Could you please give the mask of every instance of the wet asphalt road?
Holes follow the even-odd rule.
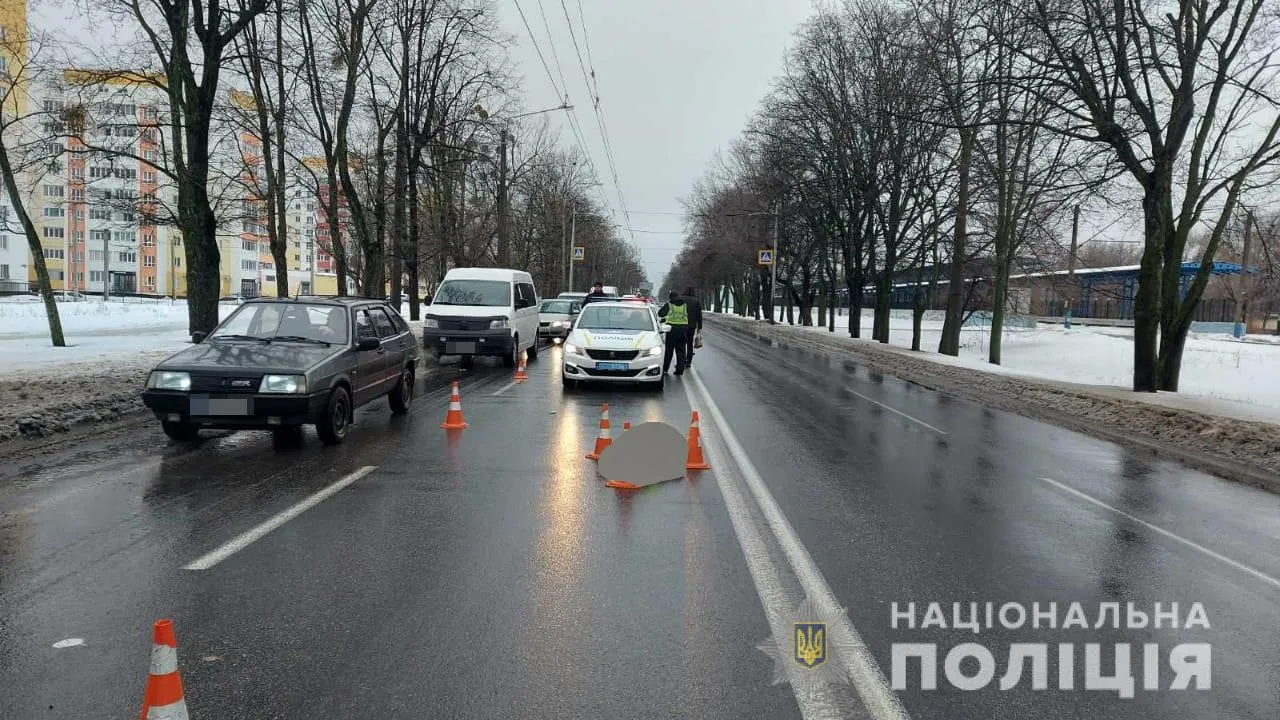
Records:
[[[311,434],[302,448],[276,448],[264,434],[218,434],[193,447],[171,445],[151,426],[129,438],[88,442],[0,469],[0,718],[134,718],[148,665],[151,622],[173,618],[192,718],[794,718],[804,706],[787,685],[772,685],[773,661],[756,647],[771,635],[771,619],[797,605],[814,582],[787,551],[799,542],[888,679],[892,643],[984,644],[997,659],[996,683],[974,693],[950,689],[939,657],[939,691],[901,690],[896,695],[913,718],[1276,718],[1280,709],[1280,498],[1150,459],[1116,446],[935,393],[846,364],[712,330],[692,372],[658,393],[607,389],[563,394],[553,349],[529,365],[530,382],[512,386],[509,371],[485,365],[463,374],[463,407],[470,429],[450,435],[441,430],[448,390],[422,392],[407,418],[392,418],[383,400],[368,407],[344,446],[325,449]],[[631,494],[606,489],[587,459],[603,402],[609,402],[616,434],[624,421],[665,420],[684,431],[692,407],[698,407],[714,470]],[[1134,643],[1135,698],[1097,690],[1059,691],[1053,651],[1049,690],[998,689],[1012,643],[1102,643],[1108,672],[1115,643]],[[894,630],[889,611],[894,603],[944,604],[986,602],[1083,604],[1090,630]],[[1167,649],[1180,642],[1212,643],[1213,685],[1209,691],[1143,691],[1141,642]],[[1211,630],[1092,628],[1103,602],[1205,606]],[[205,571],[181,568],[354,472],[376,469]],[[830,691],[835,714],[866,716],[853,686]],[[761,479],[787,521],[779,530],[751,487],[750,476]],[[54,642],[80,637],[85,644],[56,650]],[[1084,687],[1083,654],[1077,655],[1076,686]]]

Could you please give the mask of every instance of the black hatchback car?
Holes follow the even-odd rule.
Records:
[[[200,332],[192,335],[194,345],[164,360],[150,374],[142,399],[170,438],[181,441],[193,440],[201,429],[255,429],[297,433],[302,425],[313,424],[324,444],[339,444],[345,438],[357,407],[386,395],[395,414],[408,413],[421,352],[405,320],[384,301],[364,298],[303,297],[247,300],[205,337]]]

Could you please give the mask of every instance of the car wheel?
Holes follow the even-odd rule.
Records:
[[[528,361],[532,362],[537,360],[538,354],[538,344],[539,340],[535,336],[535,340],[528,350],[527,355]]]
[[[192,441],[198,438],[199,427],[193,423],[176,421],[162,421],[161,423],[163,432],[172,440],[180,442],[187,442]]]
[[[406,368],[402,373],[398,383],[388,395],[391,410],[394,415],[403,415],[409,412],[414,387],[414,378],[412,370]]]
[[[336,445],[342,443],[348,432],[351,409],[351,402],[349,393],[345,388],[340,386],[333,390],[326,405],[325,413],[316,424],[317,433],[324,444],[329,445]]]
[[[512,343],[512,351],[503,358],[503,365],[508,368],[515,367],[518,362],[518,359],[521,352],[519,345],[519,336],[514,336]]]

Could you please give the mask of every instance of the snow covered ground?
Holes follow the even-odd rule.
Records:
[[[968,327],[962,330],[960,357],[936,354],[943,324],[938,313],[929,313],[922,323],[921,353],[912,355],[939,363],[1037,379],[1099,387],[1111,394],[1153,403],[1252,420],[1280,422],[1280,346],[1274,336],[1247,336],[1243,342],[1228,335],[1190,334],[1185,348],[1178,393],[1141,394],[1132,392],[1133,332],[1132,328],[1075,326],[1069,330],[1059,325],[1040,324],[1035,330],[1007,328],[1003,335],[1001,366],[987,363],[990,340],[989,327]],[[890,323],[890,347],[906,349],[911,345],[912,323],[909,311],[894,311]],[[863,311],[862,332],[864,338],[871,335],[872,319],[870,311]],[[847,335],[848,315],[836,317],[836,334]],[[827,334],[826,328],[809,327],[810,331]]]
[[[98,366],[148,364],[179,350],[189,342],[187,308],[185,301],[153,300],[129,300],[59,302],[59,315],[68,347],[54,348],[49,341],[47,318],[43,304],[38,302],[0,302],[0,371],[9,375],[42,376],[52,372],[67,372],[69,366],[84,364]],[[226,304],[220,306],[220,317],[226,318],[237,306]]]

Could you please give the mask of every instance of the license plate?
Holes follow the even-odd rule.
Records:
[[[193,416],[207,417],[230,416],[249,416],[252,412],[251,398],[214,398],[198,396],[190,397],[189,414]]]
[[[596,370],[614,371],[619,370],[629,370],[630,366],[629,363],[623,362],[596,362]]]
[[[446,345],[446,354],[474,354],[476,351],[476,342],[448,342]]]

